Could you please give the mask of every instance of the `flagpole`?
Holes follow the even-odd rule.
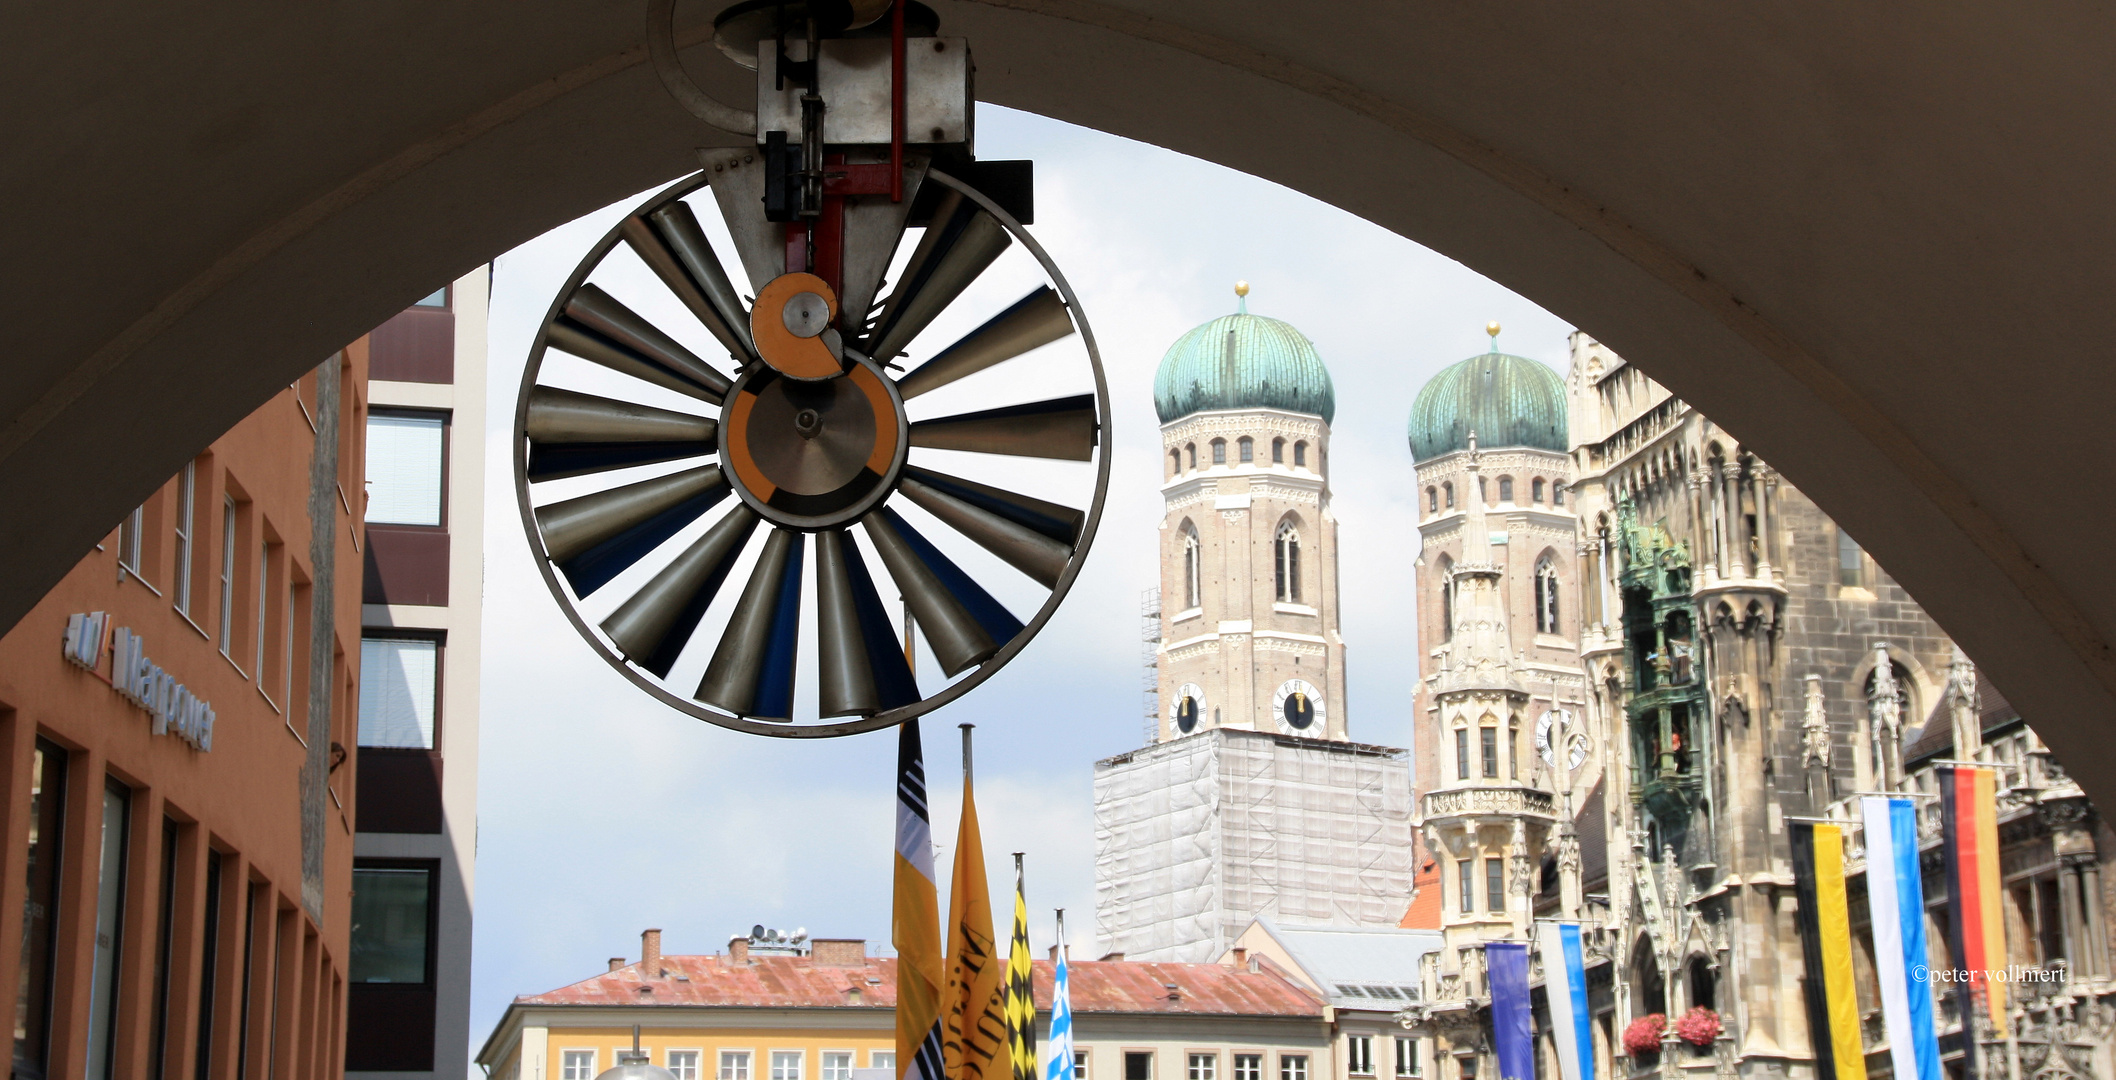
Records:
[[[972,732],[975,726],[971,723],[963,723],[959,725],[961,731],[962,743],[963,776],[966,785],[973,782]]]

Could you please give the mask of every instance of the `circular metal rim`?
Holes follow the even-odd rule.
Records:
[[[1058,290],[1081,337],[1093,376],[1098,416],[1096,479],[1094,493],[1072,556],[1046,600],[1022,631],[978,667],[932,696],[906,706],[865,717],[806,725],[773,723],[719,712],[662,688],[614,650],[584,619],[557,576],[536,526],[527,477],[526,409],[548,347],[548,329],[567,301],[621,240],[622,218],[586,254],[552,300],[527,358],[518,392],[511,435],[514,482],[518,507],[533,561],[561,611],[591,648],[628,680],[660,701],[694,718],[735,731],[780,738],[832,738],[895,727],[955,701],[996,673],[1040,634],[1073,586],[1096,536],[1107,493],[1113,440],[1108,385],[1096,340],[1075,291],[1041,244],[1010,214],[990,198],[937,168],[929,168],[926,177],[960,193],[996,219],[1036,260]],[[703,171],[673,183],[627,212],[626,217],[647,213],[709,185]]]
[[[807,533],[847,527],[885,501],[896,491],[908,458],[910,426],[904,402],[894,380],[877,363],[854,356],[853,362],[866,368],[879,379],[892,405],[897,427],[897,448],[891,460],[890,468],[873,490],[845,509],[817,516],[816,520],[806,523],[784,522],[785,512],[762,503],[742,482],[738,473],[727,465],[727,443],[732,438],[731,425],[725,423],[725,408],[716,435],[719,446],[717,453],[723,472],[734,493],[767,524]],[[728,391],[726,400],[731,400],[756,376],[753,369],[738,376]],[[770,369],[776,378],[792,378],[774,369]]]

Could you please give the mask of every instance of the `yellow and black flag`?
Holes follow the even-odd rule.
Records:
[[[1016,874],[1016,891],[1004,1007],[1013,1080],[1041,1080],[1037,1064],[1036,1041],[1036,1008],[1033,995],[1031,953],[1028,935],[1023,872],[1023,854],[1018,852],[1014,854]]]
[[[900,1080],[946,1080],[941,1042],[944,973],[928,805],[918,721],[910,720],[900,727],[892,941],[899,953],[896,1047],[897,1074]]]
[[[1854,987],[1853,949],[1844,868],[1845,844],[1842,823],[1796,818],[1790,824],[1790,843],[1796,891],[1796,917],[1802,945],[1805,970],[1804,991],[1819,1080],[1866,1080],[1860,1014]]]

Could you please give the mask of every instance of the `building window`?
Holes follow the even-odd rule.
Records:
[[[1428,497],[1428,514],[1437,514],[1439,507],[1438,488],[1429,487],[1426,493]]]
[[[894,1072],[896,1067],[896,1054],[892,1051],[870,1051],[870,1067],[877,1069],[885,1069]]]
[[[1291,521],[1280,524],[1275,540],[1275,562],[1274,566],[1276,598],[1279,602],[1296,603],[1301,602],[1300,571],[1300,544],[1298,532]]]
[[[1558,607],[1558,580],[1554,560],[1547,555],[1538,562],[1535,573],[1536,624],[1538,633],[1559,634]]]
[[[1474,912],[1473,860],[1464,859],[1456,861],[1459,899],[1458,909],[1461,914],[1468,915]]]
[[[1477,1076],[1477,1067],[1478,1059],[1474,1054],[1460,1056],[1458,1060],[1460,1080],[1474,1080]]]
[[[1498,772],[1497,729],[1492,726],[1480,727],[1480,740],[1482,777],[1497,779]]]
[[[1294,446],[1294,466],[1305,468],[1307,463],[1307,444],[1303,441],[1297,441]]]
[[[188,462],[179,476],[174,535],[175,541],[175,560],[172,588],[174,608],[188,616],[191,610],[193,541],[195,534],[196,462]]]
[[[1124,1054],[1124,1080],[1153,1080],[1153,1053],[1129,1051]]]
[[[1195,529],[1186,522],[1183,529],[1184,610],[1198,608],[1201,604],[1201,545]]]
[[[1838,575],[1840,587],[1863,587],[1865,583],[1863,571],[1863,552],[1848,534],[1839,528],[1837,535]]]
[[[445,286],[417,302],[416,307],[435,308],[447,308],[449,299],[449,287]]]
[[[1238,440],[1237,446],[1239,462],[1245,464],[1253,463],[1254,455],[1254,443],[1250,437],[1244,436]]]
[[[1280,1080],[1308,1080],[1308,1056],[1303,1054],[1280,1054]]]
[[[442,414],[369,414],[367,429],[366,473],[369,494],[363,519],[368,523],[437,526],[442,524],[445,431],[446,419]]]
[[[130,573],[133,577],[140,578],[143,546],[144,518],[144,507],[136,507],[121,521],[118,543],[118,561],[122,571]]]
[[[41,738],[34,741],[29,796],[27,860],[21,955],[16,990],[14,1059],[17,1074],[46,1075],[48,1065],[58,921],[61,858],[64,842],[68,754],[62,747]]]
[[[1211,458],[1211,463],[1216,466],[1227,464],[1226,453],[1226,444],[1224,439],[1215,438],[1210,442]]]
[[[750,1080],[751,1072],[751,1053],[745,1050],[726,1050],[720,1052],[717,1080]],[[891,1068],[894,1065],[892,1054]]]
[[[1180,474],[1182,470],[1182,462],[1180,450],[1171,450],[1170,455],[1171,460],[1170,473],[1172,477]]]
[[[354,866],[349,957],[349,980],[356,984],[426,985],[432,978],[433,866],[363,865]]]
[[[1503,913],[1505,909],[1505,898],[1503,878],[1504,858],[1488,857],[1484,860],[1485,876],[1485,889],[1487,910],[1492,913]]]
[[[776,1050],[771,1052],[770,1080],[802,1080],[802,1071],[805,1054],[801,1051],[790,1051]]]
[[[1273,464],[1283,464],[1285,442],[1284,438],[1274,438],[1272,442],[1272,456],[1271,460]]]
[[[96,887],[96,899],[86,1073],[89,1080],[105,1080],[114,1075],[113,1061],[120,989],[117,976],[126,910],[126,874],[131,790],[114,779],[108,779],[103,792],[99,863]]]
[[[822,1052],[820,1064],[821,1073],[820,1080],[851,1080],[853,1054],[849,1052]]]
[[[1491,503],[1489,492],[1489,478],[1481,476],[1477,477],[1478,485],[1478,497],[1483,504],[1489,506]]]
[[[1468,735],[1467,729],[1458,727],[1455,731],[1455,742],[1457,774],[1459,780],[1466,780],[1470,778]]]
[[[1552,488],[1552,502],[1553,506],[1561,507],[1565,505],[1565,486],[1561,483],[1553,483]]]
[[[1232,1059],[1233,1067],[1233,1080],[1262,1080],[1262,1054],[1235,1054]]]
[[[667,1054],[667,1068],[676,1080],[698,1080],[700,1050],[669,1050]]]
[[[236,502],[231,496],[224,499],[221,568],[219,580],[219,606],[218,645],[221,651],[232,656],[232,641],[236,547],[238,517]]]
[[[1447,509],[1451,510],[1455,508],[1455,493],[1451,482],[1447,482],[1442,484],[1442,490],[1444,494],[1444,504]]]
[[[358,743],[361,747],[434,749],[437,704],[438,642],[430,639],[365,638],[361,645]]]
[[[1452,579],[1452,561],[1443,555],[1438,566],[1437,585],[1440,597],[1440,640],[1451,641],[1453,627],[1454,587]]]
[[[1089,1072],[1089,1051],[1073,1051],[1073,1074],[1074,1080],[1088,1080]]]
[[[1534,504],[1543,504],[1545,483],[1542,478],[1534,478],[1531,484],[1531,499]]]
[[[1512,503],[1514,499],[1514,482],[1511,476],[1502,476],[1499,480],[1499,498],[1501,503]]]
[[[1185,448],[1189,469],[1194,470],[1197,468],[1197,459],[1195,443],[1187,444]]]
[[[1421,1066],[1418,1054],[1418,1039],[1414,1037],[1400,1037],[1394,1037],[1394,1076],[1401,1078],[1417,1077],[1421,1075]]]
[[[1372,1048],[1372,1037],[1368,1035],[1352,1035],[1347,1038],[1347,1055],[1348,1071],[1351,1075],[1364,1076],[1373,1075]]]
[[[592,1080],[596,1072],[595,1067],[597,1051],[589,1050],[562,1050],[562,1073],[561,1080]]]
[[[200,953],[202,967],[198,998],[196,1041],[196,1067],[192,1075],[200,1078],[212,1076],[214,1040],[214,1005],[219,974],[219,935],[222,919],[222,891],[223,857],[221,852],[208,848],[203,913],[203,932]]]
[[[1204,1053],[1189,1053],[1188,1057],[1187,1080],[1216,1080],[1216,1054]]]

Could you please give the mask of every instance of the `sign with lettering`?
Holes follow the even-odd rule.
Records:
[[[109,635],[112,661],[110,683],[116,691],[150,714],[155,735],[173,735],[201,751],[210,751],[216,714],[212,707],[148,658],[142,635],[121,626]],[[62,643],[66,660],[94,672],[99,668],[109,621],[107,613],[70,614]]]

